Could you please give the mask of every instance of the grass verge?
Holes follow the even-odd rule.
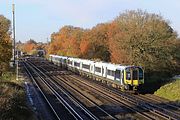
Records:
[[[0,76],[0,120],[32,120],[33,118],[33,113],[29,107],[28,106],[26,102],[26,98],[25,89],[23,85],[22,81],[16,81],[15,78],[15,74],[12,72],[7,72],[9,73],[5,73],[1,78]]]
[[[176,102],[180,103],[180,79],[176,79],[178,80],[173,80],[173,81],[161,87],[159,87],[161,88],[157,90],[154,94],[161,97],[168,99],[172,101],[178,101]]]

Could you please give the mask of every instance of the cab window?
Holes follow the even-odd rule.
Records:
[[[134,80],[138,80],[138,70],[134,69],[133,72],[133,77],[132,75],[133,79]]]
[[[139,78],[140,80],[143,79],[143,71],[140,67],[139,69]]]

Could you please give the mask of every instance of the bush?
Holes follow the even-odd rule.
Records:
[[[0,119],[3,120],[23,120],[28,119],[26,118],[32,119],[32,112],[30,108],[29,109],[26,103],[26,97],[25,90],[21,82],[22,81],[15,81],[15,75],[12,73],[7,73],[2,76],[0,82]]]

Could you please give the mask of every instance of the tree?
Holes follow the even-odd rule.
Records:
[[[81,38],[84,32],[84,30],[80,28],[71,26],[65,26],[58,31],[60,32],[54,33],[51,35],[51,42],[49,46],[48,53],[49,54],[54,54],[70,56],[79,57],[81,53],[80,52],[80,46]]]
[[[17,48],[25,53],[29,54],[30,56],[33,52],[34,51],[40,47],[41,45],[38,46],[37,42],[35,40],[31,39],[30,40],[26,41],[28,42],[22,43],[17,44]]]
[[[8,69],[10,60],[12,56],[12,46],[10,36],[11,32],[10,34],[10,24],[11,24],[9,20],[3,16],[1,14],[0,16],[0,75],[1,77],[2,73]]]
[[[108,24],[98,24],[98,25],[94,27],[90,30],[86,31],[86,32],[83,36],[80,46],[83,57],[90,59],[99,59],[105,61],[110,61],[110,54],[108,46]]]
[[[119,51],[119,55],[117,54],[111,54],[112,61],[114,62],[127,64],[143,66],[146,70],[146,72],[155,71],[167,72],[171,71],[174,67],[173,60],[174,44],[177,39],[177,35],[170,26],[168,22],[164,20],[161,16],[154,14],[147,13],[140,10],[136,10],[138,11],[127,11],[119,16],[112,22],[111,27],[113,26],[113,30],[109,32],[109,36],[110,42],[109,42],[111,53],[117,53],[117,51]],[[121,56],[120,54],[121,52],[122,54]]]
[[[162,16],[155,14],[144,12],[140,10],[132,11],[127,11],[121,14],[114,20],[108,23],[102,23],[97,25],[91,29],[87,29],[85,30],[77,27],[69,26],[65,26],[59,30],[59,32],[52,34],[51,38],[51,43],[49,49],[49,53],[68,56],[85,58],[90,59],[99,59],[104,61],[108,61],[125,65],[133,65],[142,66],[145,70],[145,72],[150,73],[155,72],[159,74],[160,72],[164,74],[170,75],[177,72],[180,67],[180,63],[179,61],[180,57],[179,52],[180,54],[179,40],[177,40],[177,35],[175,31],[170,27],[170,23],[168,21],[164,20]]]
[[[178,75],[180,74],[180,39],[177,39],[174,43],[174,51],[172,52],[173,54],[172,53],[173,57],[173,61],[172,61],[174,65],[171,67],[173,67],[173,71],[171,71],[173,74]]]
[[[37,49],[37,43],[33,40],[31,39],[27,41],[23,46],[23,52],[25,52],[29,54],[33,53],[31,52]]]

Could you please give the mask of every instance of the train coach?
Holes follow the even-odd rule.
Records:
[[[54,55],[50,55],[49,58],[50,61],[57,65],[62,67],[67,68],[67,69],[82,75],[85,75],[91,78],[102,82],[112,86],[115,87],[128,90],[137,90],[137,87],[143,84],[144,84],[144,72],[141,66],[126,66],[118,64],[115,64],[103,62],[98,62],[90,60],[83,59],[70,57],[60,56]]]
[[[68,67],[67,66],[67,58],[69,57],[55,55],[50,55],[49,58],[49,60],[55,64],[64,68]]]

